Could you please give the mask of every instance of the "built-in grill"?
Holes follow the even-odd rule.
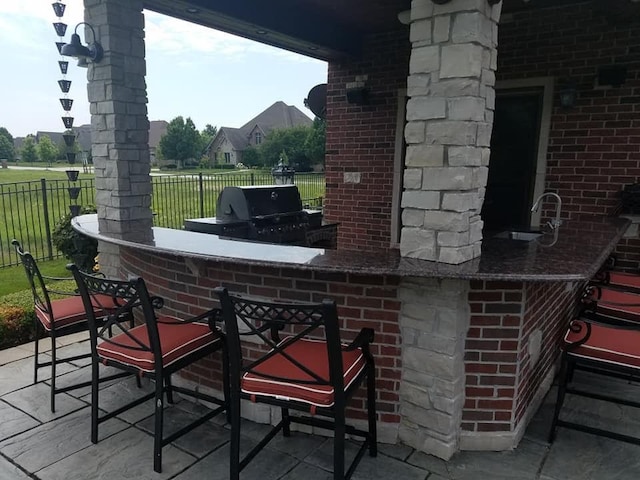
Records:
[[[265,242],[304,245],[316,243],[315,239],[328,244],[335,243],[336,226],[322,226],[322,213],[318,210],[306,210],[302,208],[302,203],[298,188],[294,185],[270,185],[268,186],[234,187],[225,187],[217,199],[217,217],[185,220],[185,229],[224,236]]]

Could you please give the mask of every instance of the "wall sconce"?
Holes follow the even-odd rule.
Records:
[[[577,89],[576,85],[572,83],[568,83],[559,90],[560,105],[564,108],[571,108],[575,106],[577,98]]]
[[[365,105],[369,103],[369,92],[366,87],[367,75],[361,75],[356,77],[356,81],[352,82],[348,82],[346,85],[346,94],[347,102],[351,104],[358,105]]]
[[[90,60],[95,63],[98,63],[103,57],[104,52],[102,46],[96,41],[96,37],[94,29],[89,23],[83,22],[77,24],[71,37],[71,42],[62,46],[60,53],[64,56],[70,56],[79,59],[79,64]],[[93,38],[92,43],[88,43],[87,46],[82,45],[77,30],[80,25],[85,25],[91,30]]]

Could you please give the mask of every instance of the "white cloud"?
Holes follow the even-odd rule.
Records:
[[[145,10],[147,64],[147,78],[150,118],[169,120],[179,115],[192,117],[200,128],[208,123],[216,125],[240,125],[278,99],[305,109],[300,104],[311,86],[326,80],[326,63],[232,35]],[[0,119],[0,126],[5,126],[16,136],[41,130],[62,131],[61,110],[58,99],[61,95],[57,83],[61,76],[57,64],[58,59],[55,44],[58,38],[52,25],[57,19],[51,6],[52,0],[0,0],[0,42],[6,49],[2,57],[13,73],[4,78],[0,98],[3,112],[15,112]],[[75,100],[72,113],[76,120],[75,126],[90,120],[86,89],[86,70],[79,69],[70,58],[68,78],[73,84],[69,97]],[[62,21],[68,25],[65,41],[69,40],[75,26],[84,19],[83,0],[62,0],[67,6]],[[178,84],[189,87],[177,89]]]
[[[204,55],[227,57],[235,61],[240,61],[248,55],[257,54],[274,56],[294,62],[305,61],[318,61],[291,52],[273,47],[248,39],[170,17],[153,12],[145,11],[145,34],[148,50],[156,50],[168,55],[181,55],[193,53]]]

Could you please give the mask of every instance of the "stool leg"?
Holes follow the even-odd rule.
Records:
[[[561,369],[559,375],[558,393],[551,427],[548,439],[549,443],[553,443],[555,439],[557,431],[557,424],[566,393],[566,387],[569,380],[569,370],[573,371],[573,367],[569,368],[568,364],[569,362],[567,355],[563,351]]]
[[[51,383],[50,402],[51,412],[55,412],[55,401],[56,379],[56,340],[55,335],[52,330],[51,341]]]

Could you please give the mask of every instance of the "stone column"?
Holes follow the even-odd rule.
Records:
[[[469,324],[468,281],[410,278],[403,280],[399,287],[399,297],[402,302],[400,322],[402,339],[402,379],[400,391],[400,406],[401,422],[399,428],[399,437],[402,442],[419,450],[448,460],[458,449],[460,437],[465,384],[464,359],[464,345]]]
[[[96,179],[96,202],[98,213],[100,233],[132,241],[147,241],[151,239],[152,230],[150,159],[148,141],[149,124],[147,116],[147,99],[145,77],[146,70],[145,57],[143,5],[141,0],[84,0],[85,20],[94,27],[97,39],[104,47],[104,58],[98,63],[90,63],[88,73],[88,96],[90,104],[92,129],[92,153]],[[118,247],[100,245],[100,263],[102,271],[109,275],[118,275]]]
[[[480,216],[486,186],[495,96],[494,89],[497,54],[497,26],[502,4],[490,6],[487,0],[453,0],[443,5],[436,5],[430,0],[412,0],[410,39],[412,43],[408,82],[407,124],[404,132],[407,145],[402,203],[401,255],[452,264],[459,264],[479,256],[482,237],[482,223]]]

